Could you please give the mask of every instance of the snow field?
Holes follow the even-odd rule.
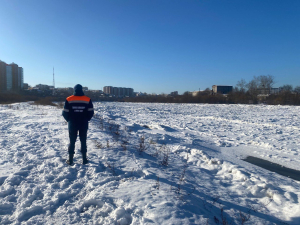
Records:
[[[91,162],[87,165],[82,165],[79,139],[76,144],[75,166],[66,166],[68,138],[67,126],[61,115],[61,109],[55,107],[30,105],[29,102],[7,106],[0,106],[1,129],[0,140],[0,224],[190,224],[216,224],[224,219],[235,224],[243,224],[243,218],[247,218],[247,224],[300,224],[300,208],[299,204],[300,190],[298,182],[252,165],[241,160],[245,156],[250,155],[272,161],[291,168],[299,169],[299,107],[277,106],[166,104],[100,103],[93,103],[97,113],[90,123],[88,135],[88,157]]]

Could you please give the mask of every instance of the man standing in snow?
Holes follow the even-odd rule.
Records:
[[[94,114],[93,104],[90,98],[84,95],[81,84],[77,84],[74,88],[74,95],[68,97],[65,102],[64,108],[62,114],[65,119],[68,123],[68,126],[70,143],[68,148],[69,158],[67,161],[67,164],[72,165],[73,163],[73,158],[75,151],[75,144],[77,137],[79,131],[79,135],[81,144],[81,151],[83,160],[83,164],[88,164],[87,155],[87,147],[86,143],[88,126],[88,121],[90,121]]]

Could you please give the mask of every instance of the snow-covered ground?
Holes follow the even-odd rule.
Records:
[[[0,224],[300,224],[300,182],[285,177],[250,164],[242,160],[247,156],[253,156],[271,161],[290,168],[300,170],[300,108],[292,106],[236,105],[112,103],[94,103],[96,114],[90,123],[88,135],[88,156],[90,161],[89,165],[82,165],[79,140],[76,145],[75,166],[69,166],[64,162],[67,158],[68,133],[67,126],[62,117],[60,108],[48,106],[38,106],[27,103],[0,106]]]

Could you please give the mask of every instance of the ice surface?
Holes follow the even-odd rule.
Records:
[[[225,222],[241,225],[246,219],[246,224],[300,224],[300,182],[277,174],[243,161],[244,157],[251,156],[267,160],[292,169],[300,170],[300,116],[299,107],[291,106],[240,105],[174,104],[110,103],[94,103],[96,114],[89,124],[88,139],[88,157],[91,163],[82,166],[79,139],[76,144],[76,152],[73,166],[69,166],[64,162],[67,158],[68,130],[61,114],[62,109],[56,107],[32,105],[28,103],[20,103],[11,105],[0,105],[0,224],[201,224],[215,224]]]

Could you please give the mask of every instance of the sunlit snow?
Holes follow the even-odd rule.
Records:
[[[79,140],[77,140],[74,166],[67,165],[68,130],[66,123],[61,115],[62,108],[47,106],[38,106],[27,103],[0,105],[0,224],[191,224],[249,224],[300,224],[300,182],[253,165],[241,160],[249,156],[258,157],[300,171],[300,107],[290,106],[236,105],[115,103],[94,103],[95,115],[89,124],[88,139],[88,156],[90,163],[82,166]]]

